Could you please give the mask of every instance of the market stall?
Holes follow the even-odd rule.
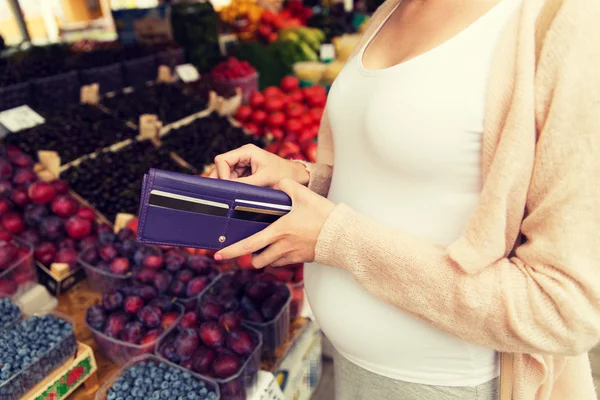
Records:
[[[151,168],[196,175],[206,175],[215,156],[248,143],[262,147],[284,158],[315,161],[318,130],[328,90],[357,37],[362,21],[355,12],[304,5],[296,0],[286,3],[234,0],[229,4],[186,3],[140,10],[112,10],[120,40],[61,43],[46,46],[9,48],[0,57],[0,296],[2,346],[13,346],[0,356],[0,399],[112,399],[121,396],[168,398],[174,393],[194,393],[194,399],[309,399],[320,377],[321,335],[305,306],[302,265],[254,270],[248,256],[226,263],[214,261],[210,250],[144,245],[136,241],[141,186],[144,174]],[[168,15],[170,26],[151,29],[152,21],[164,22]],[[43,340],[37,332],[44,332],[49,340]]]

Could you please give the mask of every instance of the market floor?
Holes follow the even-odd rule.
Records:
[[[329,360],[323,360],[323,370],[321,380],[311,400],[334,400],[334,387],[333,366],[333,362]],[[598,392],[600,393],[600,345],[590,352],[590,357],[592,366],[595,384]]]

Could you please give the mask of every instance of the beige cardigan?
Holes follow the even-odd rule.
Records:
[[[508,25],[496,53],[487,102],[482,163],[484,183],[480,201],[462,237],[450,246],[443,246],[403,232],[386,228],[357,213],[344,204],[337,205],[322,229],[316,248],[316,262],[344,268],[352,272],[356,280],[378,297],[464,340],[502,351],[503,399],[526,400],[596,400],[587,351],[599,341],[600,332],[600,0],[565,0],[546,36],[537,71],[535,67],[535,21],[544,0],[524,0],[521,9]],[[334,140],[342,142],[344,133],[339,131],[333,136],[325,116],[320,132],[317,163],[309,166],[311,189],[323,195],[328,193],[334,161]],[[399,1],[387,0],[375,14],[359,48]]]

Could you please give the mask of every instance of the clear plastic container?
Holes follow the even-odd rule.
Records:
[[[26,254],[21,255],[13,264],[0,273],[0,293],[3,293],[14,298],[25,292],[37,282],[37,277],[34,263],[32,246],[30,244],[19,238],[14,238],[13,241],[18,247],[26,249]]]
[[[43,107],[58,108],[71,104],[79,102],[80,98],[80,88],[79,75],[77,71],[73,71],[45,78],[41,78],[33,80],[33,92],[35,100],[35,104]]]
[[[258,381],[258,374],[261,364],[261,357],[263,342],[261,334],[252,328],[246,327],[244,328],[251,333],[256,341],[257,345],[254,351],[246,360],[237,374],[225,379],[219,379],[208,377],[200,376],[208,380],[212,380],[218,384],[222,400],[247,400],[247,393],[251,393]],[[162,338],[157,349],[157,356],[163,361],[170,362],[161,356],[161,347],[171,339],[177,333],[174,331]]]
[[[125,82],[127,86],[140,87],[144,86],[149,81],[155,81],[157,78],[158,71],[156,63],[156,59],[154,55],[147,56],[123,62]]]
[[[86,273],[89,287],[94,291],[102,293],[111,290],[118,290],[132,283],[132,279],[131,274],[123,275],[115,274],[97,267],[85,262],[78,256],[78,261],[83,267]]]
[[[226,81],[213,81],[214,89],[219,93],[229,93],[234,92],[236,88],[240,88],[242,92],[242,102],[245,104],[249,102],[251,94],[258,91],[259,85],[259,74],[257,71],[256,73],[242,78],[238,78]]]
[[[288,287],[291,293],[290,312],[290,320],[292,321],[299,317],[303,310],[305,293],[304,295],[304,281],[294,283],[289,283]]]
[[[31,86],[29,82],[25,82],[4,87],[0,87],[0,111],[11,109],[23,105],[27,105],[31,103]]]
[[[169,328],[163,332],[161,336],[154,342],[142,345],[129,343],[110,337],[99,331],[93,328],[86,322],[86,326],[91,332],[94,339],[103,353],[107,357],[114,363],[120,366],[124,365],[132,359],[147,354],[151,354],[155,352],[157,345],[163,337],[166,337],[177,325],[183,315],[184,311],[183,307],[179,304],[175,303],[173,304],[179,311],[179,317],[175,323]]]
[[[99,92],[102,94],[119,90],[124,87],[123,66],[119,62],[111,65],[92,68],[80,71],[81,83],[83,85],[87,85],[95,83],[99,83]]]
[[[95,400],[106,400],[108,391],[122,374],[126,370],[144,361],[148,362],[149,361],[163,362],[172,367],[183,371],[184,370],[190,372],[190,374],[198,380],[204,382],[209,388],[217,393],[217,399],[220,399],[218,386],[215,382],[211,380],[194,373],[155,355],[147,354],[133,359],[128,362],[108,379],[100,388],[96,393]]]
[[[74,334],[75,330],[74,321],[69,317],[59,313],[53,312],[50,314],[67,321],[73,326],[73,334],[64,338],[54,347],[38,358],[32,361],[27,368],[22,370],[0,385],[0,400],[18,400],[28,391],[47,376],[54,370],[63,364],[70,358],[75,356],[77,349],[77,342]]]
[[[292,297],[286,284],[280,283],[276,283],[279,285],[285,286],[288,291],[289,295],[287,300],[276,317],[269,321],[260,323],[243,320],[244,325],[251,327],[261,333],[263,340],[263,346],[262,353],[263,357],[268,358],[272,357],[277,349],[285,342],[289,334],[290,328],[290,305]]]

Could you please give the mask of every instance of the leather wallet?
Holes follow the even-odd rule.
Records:
[[[145,244],[188,247],[218,250],[259,232],[291,210],[291,199],[283,191],[249,185],[233,181],[221,180],[151,169],[144,177],[142,187],[139,213],[138,242]]]

